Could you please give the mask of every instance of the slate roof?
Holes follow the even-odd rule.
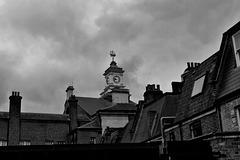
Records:
[[[211,56],[207,59],[197,66],[188,68],[185,71],[182,76],[183,78],[183,84],[176,115],[175,122],[178,122],[202,112],[212,107],[215,101],[216,97],[216,91],[214,79],[215,79],[216,73],[218,69],[218,64],[219,60],[220,52],[217,52]],[[192,96],[193,86],[194,88],[194,82],[203,75],[205,75],[205,79],[204,81],[202,93],[195,96]]]
[[[80,129],[101,129],[101,127],[99,123],[95,120],[92,121],[77,128]]]
[[[110,106],[105,108],[99,109],[100,112],[110,112],[119,111],[128,112],[132,112],[130,111],[134,112],[138,109],[137,108],[135,103],[117,103],[115,104],[114,104]]]
[[[33,120],[50,121],[70,121],[69,116],[68,114],[54,114],[38,113],[21,113],[21,120]],[[87,122],[91,120],[86,116],[84,115],[79,115],[78,117],[78,121],[83,121]],[[8,119],[9,117],[9,113],[7,112],[0,112],[0,118],[3,119]]]
[[[133,142],[142,142],[161,133],[161,126],[160,122],[161,117],[170,116],[175,116],[176,110],[177,110],[178,96],[173,94],[165,93],[165,95],[160,99],[154,102],[153,102],[146,106],[144,106],[140,114],[137,126],[133,136],[134,136]],[[130,138],[126,135],[124,135],[123,140],[124,141],[128,140]],[[126,130],[126,132],[130,132],[131,127],[131,123],[130,126],[125,129],[129,129],[129,131]],[[154,117],[151,117],[151,113],[155,113]],[[155,125],[153,122],[155,118]],[[152,129],[152,134],[151,132]]]
[[[133,135],[131,131],[133,125],[134,119],[133,119],[131,120],[130,120],[128,124],[124,127],[124,131],[123,136],[121,142],[122,143],[130,143],[132,141],[132,137]]]
[[[103,75],[105,76],[106,75],[110,72],[121,73],[125,72],[124,71],[122,68],[118,67],[116,62],[114,61],[112,61],[109,68],[106,70],[105,71]]]
[[[239,71],[240,67],[237,67],[236,61],[235,58],[234,48],[232,40],[232,35],[239,31],[240,31],[240,21],[232,27],[223,34],[223,38],[220,50],[223,54],[223,59],[222,64],[220,67],[221,70],[219,78],[221,82],[220,87],[219,93],[218,95],[218,99],[228,97],[232,97],[232,99],[234,95],[232,94],[237,91],[238,91],[237,95],[239,95],[240,89],[240,73]]]
[[[110,106],[111,104],[112,106],[112,103],[100,98],[83,97],[76,97],[76,98],[78,101],[78,105],[84,109],[85,111],[91,115],[95,114],[97,110],[105,108]]]

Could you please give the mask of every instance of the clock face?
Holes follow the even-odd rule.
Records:
[[[114,77],[113,75],[113,80],[115,83],[119,83],[120,81],[120,77],[116,75]]]

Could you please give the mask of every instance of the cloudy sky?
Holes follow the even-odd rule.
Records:
[[[27,112],[62,113],[66,97],[65,90],[73,81],[76,96],[98,97],[105,86],[105,80],[102,74],[108,68],[111,61],[108,51],[113,50],[117,53],[116,59],[118,66],[123,67],[125,71],[124,83],[131,91],[133,101],[138,102],[142,97],[146,84],[159,84],[164,92],[171,91],[171,81],[181,81],[180,76],[186,67],[188,61],[201,62],[217,51],[221,43],[222,33],[240,20],[240,0],[86,0],[0,0],[0,111],[8,111],[9,102],[8,98],[13,90],[20,91],[22,98],[22,111]]]

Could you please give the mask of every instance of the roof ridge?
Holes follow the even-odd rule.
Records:
[[[96,123],[98,125],[99,125],[97,121],[93,120],[94,121],[91,121],[83,125],[78,127],[79,128],[83,128],[88,127],[93,128],[91,125],[91,124]]]
[[[57,115],[64,116],[68,116],[68,114],[52,113],[41,113],[27,112],[21,112],[21,114],[29,114],[42,115]]]
[[[98,99],[100,98],[92,97],[87,97],[79,96],[75,96],[75,98],[83,98],[94,99]]]
[[[117,105],[117,103],[113,103],[113,101],[111,105],[104,108],[101,108],[96,111],[108,109],[113,107]]]

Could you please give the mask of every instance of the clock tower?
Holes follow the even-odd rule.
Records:
[[[125,87],[123,81],[123,75],[124,71],[122,68],[118,67],[116,61],[115,63],[114,59],[116,55],[114,51],[110,51],[110,55],[112,58],[112,62],[110,63],[110,67],[106,70],[105,71],[103,75],[104,75],[106,82],[106,86],[103,92],[100,94],[102,98],[115,103],[129,103],[129,99],[130,95],[129,93],[129,89],[125,89]]]

